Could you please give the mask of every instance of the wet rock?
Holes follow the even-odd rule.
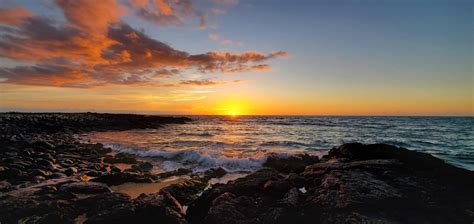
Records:
[[[264,186],[263,184],[263,189],[266,193],[274,195],[282,195],[286,193],[291,187],[291,183],[288,182],[283,179],[275,178],[274,178],[265,182]]]
[[[76,183],[71,183],[63,184],[60,188],[61,191],[72,193],[89,194],[95,194],[100,193],[111,192],[110,188],[105,184],[92,182],[74,182]]]
[[[55,172],[53,173],[49,176],[49,177],[53,179],[56,179],[68,177],[64,174],[59,172]]]
[[[37,165],[41,168],[45,170],[52,171],[56,170],[57,169],[57,165],[50,161],[45,159],[37,159],[36,162]]]
[[[91,179],[91,181],[105,183],[109,185],[117,185],[128,182],[141,183],[153,183],[157,178],[153,175],[149,174],[145,174],[126,172],[114,172],[116,173],[111,173],[104,175]]]
[[[253,198],[247,196],[243,196],[237,197],[236,195],[227,192],[214,199],[209,209],[208,214],[204,218],[203,223],[230,223],[228,224],[259,223],[255,213],[258,211],[258,203],[255,202]]]
[[[275,156],[269,156],[263,165],[263,166],[268,167],[270,167],[284,173],[297,172],[295,173],[301,172],[304,170],[305,166],[319,162],[319,158],[316,156],[312,156],[305,154],[301,155],[296,155],[287,157]]]
[[[203,222],[212,206],[217,206],[222,200],[213,201],[225,193],[230,193],[225,197],[233,198],[236,196],[247,196],[255,199],[255,202],[259,202],[263,198],[271,197],[271,194],[265,193],[264,186],[267,181],[274,179],[280,179],[279,173],[272,169],[262,169],[243,178],[241,178],[231,181],[226,184],[216,184],[211,188],[205,191],[195,200],[191,203],[187,211],[187,218],[190,223],[203,223]],[[213,218],[208,218],[208,220],[213,220]],[[239,215],[237,212],[235,215]]]
[[[163,193],[161,194],[154,194],[141,196],[131,202],[110,207],[110,208],[91,215],[86,222],[87,224],[98,223],[104,224],[113,223],[113,224],[118,223],[171,223],[180,224],[187,223],[184,217],[184,213],[181,206],[170,194]]]
[[[110,156],[105,157],[103,160],[104,162],[109,163],[120,163],[133,164],[137,162],[137,161],[134,155],[130,154],[123,153],[119,153],[112,157]]]
[[[297,207],[299,203],[299,199],[301,192],[295,187],[296,188],[291,188],[283,197],[280,201],[279,203],[284,206],[287,207],[291,208],[295,208]]]
[[[150,171],[153,167],[153,165],[151,163],[147,162],[140,162],[140,163],[132,165],[131,168],[135,170],[138,170],[142,172],[146,172]]]
[[[156,175],[160,178],[165,178],[173,176],[178,176],[190,174],[192,171],[193,170],[183,168],[179,168],[179,169],[173,171],[161,173]]]
[[[121,172],[122,170],[121,169],[117,167],[112,165],[111,167],[110,165],[110,171],[113,172]]]
[[[72,217],[68,217],[68,215],[64,214],[59,211],[55,211],[46,214],[38,218],[35,222],[35,223],[44,224],[58,223],[69,224],[74,224],[75,222],[73,218]]]
[[[47,179],[43,176],[37,175],[39,176],[35,176],[31,179],[35,182],[38,183],[42,182],[46,180]]]
[[[56,186],[52,185],[48,185],[41,187],[41,190],[35,193],[40,195],[45,194],[56,193],[58,189],[57,188]]]
[[[69,168],[64,171],[64,172],[67,176],[71,176],[77,173],[78,172],[77,168],[73,167],[69,167]]]
[[[51,149],[54,148],[54,144],[53,146],[51,143],[41,140],[35,142],[34,141],[33,146],[41,148]]]
[[[111,207],[117,206],[123,204],[127,204],[131,202],[131,200],[129,196],[125,194],[116,192],[111,192],[107,193],[104,193],[89,197],[78,200],[76,204],[73,205],[75,210],[86,213],[91,217],[99,211],[107,210],[113,208]]]
[[[222,177],[228,173],[221,167],[217,168],[212,168],[206,171],[203,176],[204,179],[208,180],[212,178],[218,178]]]
[[[40,169],[32,169],[34,170],[30,171],[28,175],[31,177],[40,176],[47,177],[51,176],[51,172],[42,170]]]
[[[104,173],[99,171],[92,170],[85,173],[87,176],[93,177],[97,177],[103,175],[104,175]]]
[[[11,184],[7,181],[0,181],[0,192],[2,192],[10,190],[11,186]]]
[[[189,204],[197,198],[199,193],[201,193],[207,185],[204,181],[198,178],[193,178],[195,179],[185,180],[184,182],[176,184],[173,184],[163,188],[161,191],[170,193],[174,197],[182,204],[184,205],[188,205]]]

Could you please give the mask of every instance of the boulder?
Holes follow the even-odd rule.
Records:
[[[153,165],[151,163],[147,162],[140,162],[140,163],[132,165],[131,168],[142,172],[146,172],[150,171],[153,167]]]
[[[77,173],[78,172],[77,168],[73,167],[69,167],[69,168],[64,171],[64,172],[67,176],[71,176]]]
[[[202,192],[207,185],[204,181],[199,178],[195,178],[193,179],[183,181],[185,182],[170,185],[161,189],[162,192],[166,192],[169,193],[178,200],[181,204],[186,205],[190,204],[193,201],[198,197],[198,194]]]
[[[100,193],[111,192],[111,190],[107,185],[102,183],[88,182],[73,182],[75,183],[71,183],[63,184],[60,188],[61,191],[72,193],[89,194],[95,194]]]
[[[204,179],[208,180],[212,178],[218,178],[222,177],[227,174],[227,171],[222,168],[223,167],[219,167],[217,168],[212,168],[204,172],[203,177]]]
[[[109,185],[117,185],[128,182],[141,183],[150,183],[154,182],[157,178],[157,177],[151,174],[134,173],[130,172],[114,172],[91,179],[92,182],[96,182],[105,183]]]
[[[159,194],[144,195],[133,200],[129,203],[119,204],[91,215],[90,216],[85,223],[88,224],[98,223],[102,224],[129,223],[142,223],[146,224],[149,223],[180,224],[187,223],[185,219],[183,210],[181,206],[170,194],[164,193]]]
[[[2,192],[10,190],[11,186],[11,184],[7,181],[0,181],[0,192]]]
[[[296,173],[300,172],[304,170],[305,166],[319,162],[319,158],[316,156],[312,156],[305,154],[301,155],[296,155],[285,157],[274,155],[269,156],[263,165],[263,166],[268,167],[275,169],[280,172],[285,173],[296,172]]]
[[[103,160],[104,162],[109,163],[120,163],[133,164],[137,162],[137,161],[134,155],[125,153],[117,153],[116,155],[112,157],[110,156],[105,157]]]

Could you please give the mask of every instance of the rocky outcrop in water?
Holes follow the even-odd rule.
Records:
[[[188,209],[187,218],[190,223],[359,223],[471,223],[474,218],[474,173],[448,164],[430,155],[382,144],[371,145],[355,144],[345,144],[330,151],[328,156],[319,162],[309,165],[301,161],[306,167],[302,170],[296,169],[295,172],[285,173],[276,170],[287,170],[285,165],[271,169],[263,169],[248,176],[223,185],[216,185],[202,194]],[[289,159],[294,163],[295,159]]]

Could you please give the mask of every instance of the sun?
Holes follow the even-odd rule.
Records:
[[[237,115],[235,111],[232,111],[231,114],[231,116],[236,116]]]

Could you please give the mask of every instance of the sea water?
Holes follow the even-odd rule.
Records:
[[[165,170],[172,170],[183,167],[192,169],[197,172],[216,167],[222,167],[229,171],[251,171],[259,168],[269,155],[285,156],[303,153],[320,156],[325,154],[332,148],[345,143],[357,142],[369,144],[374,143],[385,143],[417,151],[428,153],[458,167],[474,170],[474,117],[364,117],[316,116],[189,116],[194,120],[186,124],[175,124],[153,129],[91,133],[85,138],[89,141],[102,143],[118,152],[132,153],[142,157],[149,157],[155,165]]]

